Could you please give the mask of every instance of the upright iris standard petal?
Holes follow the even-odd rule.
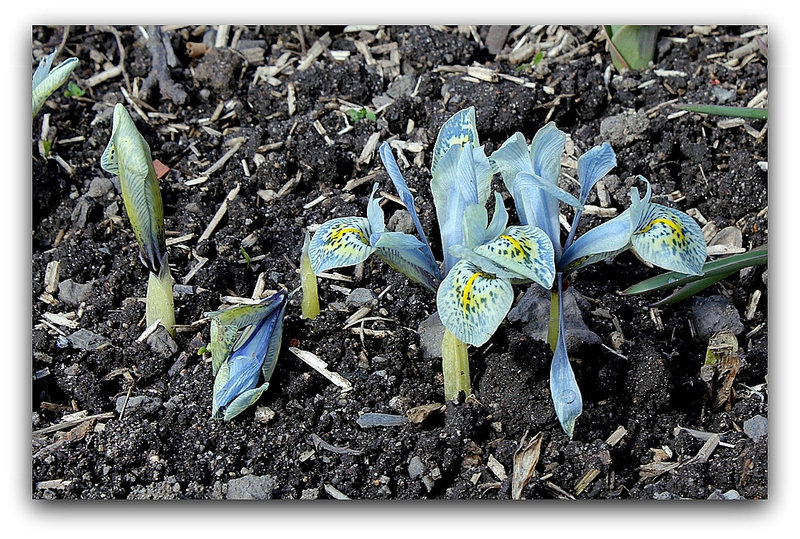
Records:
[[[374,247],[370,244],[371,228],[367,218],[359,217],[342,217],[330,220],[322,224],[312,237],[309,249],[309,254],[314,272],[318,274],[326,270],[334,268],[355,265],[364,261],[375,251]]]
[[[491,242],[475,248],[476,253],[485,257],[505,268],[513,271],[539,284],[547,289],[551,288],[555,274],[554,250],[551,241],[541,229],[528,226],[512,226],[507,228],[498,238]]]
[[[582,204],[585,203],[591,190],[597,182],[605,176],[610,170],[616,166],[616,155],[608,141],[604,143],[591,149],[582,155],[578,160],[577,170],[581,187],[579,199]]]
[[[410,215],[420,238],[425,245],[423,252],[428,261],[427,266],[433,270],[433,274],[436,279],[440,280],[442,276],[434,257],[415,208],[414,202],[414,198],[407,185],[392,154],[391,149],[388,143],[384,141],[379,148],[379,154],[384,165],[403,204]]]
[[[457,146],[451,146],[442,158],[436,171],[431,180],[431,189],[440,230],[442,246],[444,257],[444,274],[448,273],[457,260],[449,252],[450,246],[463,244],[463,216],[467,207],[473,204],[478,204],[478,193],[472,151],[465,151]]]
[[[535,174],[524,172],[519,172],[515,182],[515,187],[520,188],[524,185],[539,188],[547,195],[580,210],[583,210],[583,203],[571,194],[557,186],[557,184],[551,183],[539,176]]]
[[[505,230],[508,222],[508,215],[501,194],[495,191],[495,206],[491,221],[485,232],[485,242],[493,241],[495,239]]]
[[[626,210],[622,214],[591,229],[579,237],[564,251],[557,264],[557,270],[566,275],[584,267],[612,257],[630,248],[631,234],[631,210]]]
[[[462,218],[463,244],[469,248],[474,248],[484,243],[488,221],[488,212],[484,205],[472,204],[465,209]]]
[[[558,338],[550,372],[550,388],[556,414],[563,429],[571,439],[572,438],[576,419],[582,412],[582,399],[579,388],[569,361],[565,338],[561,276],[560,273],[557,277],[558,285],[558,308],[559,312],[558,329]]]
[[[377,182],[373,187],[369,200],[367,208],[367,217],[370,229],[370,243],[374,244],[373,238],[376,238],[386,230],[385,223],[384,212],[380,205],[381,198],[375,198],[375,194],[378,188]]]
[[[597,182],[607,174],[612,168],[616,166],[616,156],[609,143],[606,142],[601,145],[594,147],[582,155],[578,160],[578,176],[581,187],[579,198],[580,204],[585,204],[591,190]],[[565,249],[569,248],[575,236],[582,214],[582,207],[576,210],[568,236],[564,244]]]
[[[431,175],[435,175],[440,161],[450,148],[454,146],[463,147],[469,146],[477,148],[479,146],[476,117],[474,107],[470,107],[456,113],[444,123],[437,137],[432,156]]]
[[[101,167],[108,172],[119,176],[124,204],[132,227],[140,249],[140,258],[152,273],[158,274],[166,251],[163,210],[161,195],[149,147],[123,105],[117,104],[114,109],[112,133],[109,143],[101,158]]]
[[[441,321],[452,334],[462,341],[479,347],[490,338],[504,318],[512,305],[514,297],[513,289],[509,281],[484,272],[470,261],[460,260],[453,267],[439,287],[437,294],[437,307]]]
[[[699,226],[691,217],[684,213],[659,204],[651,203],[642,217],[631,238],[632,246],[645,261],[665,269],[693,275],[702,275],[707,254],[706,245],[702,231]]]
[[[533,173],[553,184],[557,185],[561,167],[561,157],[564,151],[566,143],[566,133],[558,129],[554,122],[549,122],[537,132],[532,141],[530,149]]]
[[[524,137],[518,133],[509,138],[491,157],[493,168],[502,174],[503,180],[514,199],[516,209],[522,224],[532,225],[543,230],[551,240],[557,257],[561,254],[560,230],[558,216],[558,200],[580,207],[581,205],[573,196],[558,188],[558,179],[560,172],[560,161],[566,142],[566,134],[556,128],[554,123],[550,122],[536,133],[530,146],[525,145]]]

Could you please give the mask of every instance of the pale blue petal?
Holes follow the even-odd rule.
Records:
[[[561,247],[558,200],[547,193],[533,181],[526,181],[527,173],[520,173],[514,184],[514,190],[512,194],[520,221],[524,225],[530,225],[544,231],[550,239],[558,260],[561,253]]]
[[[452,146],[443,156],[431,181],[431,187],[439,225],[444,256],[444,274],[457,262],[449,252],[449,246],[463,244],[463,215],[469,205],[478,203],[478,197],[472,151],[464,151],[458,146]]]
[[[488,213],[485,207],[477,204],[473,204],[468,206],[464,212],[462,220],[463,238],[465,246],[472,249],[483,243],[486,231],[488,220]]]
[[[403,204],[411,217],[419,236],[425,244],[423,251],[428,259],[428,266],[435,268],[434,276],[440,280],[442,276],[434,257],[415,208],[413,195],[410,191],[394,158],[389,143],[383,142],[379,148],[379,154],[384,165]]]
[[[475,175],[478,204],[485,207],[491,193],[491,186],[494,173],[488,158],[485,154],[484,147],[482,146],[473,149],[473,166]]]
[[[378,235],[385,231],[385,219],[383,210],[380,204],[381,198],[375,198],[375,194],[378,188],[377,182],[373,187],[369,200],[367,208],[367,218],[370,224],[371,236]]]
[[[691,217],[684,213],[659,204],[651,203],[643,215],[640,223],[631,238],[632,246],[642,259],[661,268],[687,274],[702,275],[706,256],[706,243],[701,228]]]
[[[482,272],[477,266],[466,260],[460,260],[453,267],[439,287],[437,294],[437,307],[441,321],[450,332],[461,341],[476,346],[481,346],[491,337],[508,312],[514,300],[513,289],[509,281]]]
[[[456,113],[444,123],[437,137],[432,156],[431,175],[435,175],[437,169],[440,161],[452,146],[463,147],[469,145],[475,147],[479,146],[475,112],[474,107],[470,107]]]
[[[376,254],[388,262],[392,267],[416,281],[427,286],[431,286],[440,280],[437,276],[441,273],[437,265],[431,265],[429,260],[424,251],[425,245],[414,236],[400,232],[384,232],[375,244]]]
[[[427,257],[418,249],[409,249],[399,250],[382,247],[377,247],[375,253],[391,267],[412,280],[424,286],[433,292],[436,292],[439,280],[431,272],[427,270],[428,264]]]
[[[523,185],[533,185],[538,187],[548,195],[575,208],[583,209],[583,204],[576,197],[552,183],[535,174],[524,172],[520,172],[517,176],[516,181],[517,187],[521,189]]]
[[[508,216],[502,197],[499,193],[495,192],[495,207],[491,222],[486,230],[484,242],[492,241],[500,235],[507,226]]]
[[[557,269],[566,275],[588,265],[607,259],[629,248],[631,236],[631,228],[630,211],[626,210],[622,214],[591,229],[576,239],[564,252],[558,260]]]
[[[604,143],[591,149],[582,155],[578,160],[577,170],[581,187],[579,200],[583,204],[586,202],[591,190],[597,182],[605,176],[610,170],[616,166],[616,155],[608,141]]]
[[[529,147],[524,137],[521,133],[517,132],[508,139],[494,152],[490,155],[490,162],[494,172],[500,173],[504,183],[507,189],[510,193],[514,193],[514,182],[519,172],[533,172],[530,159]]]
[[[535,174],[549,183],[557,185],[561,167],[561,157],[564,151],[566,140],[566,133],[561,131],[556,127],[554,122],[550,122],[537,132],[532,141],[530,150],[531,154],[531,165]]]
[[[309,255],[314,273],[318,274],[329,269],[359,264],[368,258],[374,251],[374,247],[370,245],[371,230],[368,218],[358,217],[343,217],[330,220],[322,224],[312,237],[309,247]]]
[[[572,438],[576,419],[582,412],[582,397],[572,369],[569,360],[565,337],[561,283],[561,279],[559,275],[558,280],[559,327],[557,343],[550,369],[550,390],[556,414],[563,429],[568,436]]]

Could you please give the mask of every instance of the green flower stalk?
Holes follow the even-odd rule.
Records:
[[[70,58],[60,63],[56,68],[51,70],[53,62],[58,50],[54,50],[52,53],[41,60],[33,76],[32,83],[32,117],[36,116],[39,111],[48,97],[66,81],[74,70],[78,63],[78,58]]]
[[[165,238],[162,199],[149,146],[137,129],[130,115],[121,104],[116,104],[114,111],[111,139],[101,158],[101,166],[105,171],[119,176],[124,204],[139,247],[140,259],[150,272],[149,276],[146,301],[146,319],[148,327],[158,321],[173,335],[175,321],[173,295],[173,280],[169,269]]]
[[[314,319],[319,315],[320,311],[316,277],[309,254],[310,237],[308,231],[306,231],[302,251],[300,269],[301,276],[302,298],[301,309],[302,317],[308,319]]]
[[[442,355],[442,364],[444,384],[444,394],[446,400],[456,399],[460,392],[464,392],[467,396],[471,394],[471,389],[468,348],[466,343],[460,340],[451,333],[449,329],[445,328],[441,349]]]

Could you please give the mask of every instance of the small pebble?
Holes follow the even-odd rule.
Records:
[[[755,441],[759,441],[762,437],[766,437],[768,433],[768,419],[760,415],[757,415],[743,422],[743,431],[748,437]]]

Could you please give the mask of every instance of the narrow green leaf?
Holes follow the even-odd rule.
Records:
[[[703,276],[688,275],[676,272],[667,272],[645,280],[633,285],[621,293],[625,295],[634,295],[658,291],[709,279],[713,279],[712,284],[743,268],[762,264],[766,264],[768,255],[768,245],[764,244],[745,253],[733,255],[703,264]]]
[[[751,119],[768,120],[768,109],[747,107],[726,106],[716,105],[705,105],[701,104],[697,105],[687,104],[685,105],[676,105],[677,108],[691,112],[706,114],[717,116],[732,117]]]
[[[735,270],[728,273],[718,274],[712,277],[700,278],[686,285],[677,291],[672,293],[667,297],[651,305],[655,307],[676,303],[690,297],[711,286],[736,272]]]

